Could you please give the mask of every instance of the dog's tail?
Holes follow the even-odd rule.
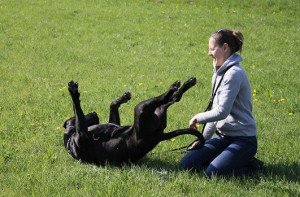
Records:
[[[205,142],[205,140],[202,134],[202,133],[195,129],[188,128],[186,129],[181,129],[175,130],[171,132],[165,133],[161,136],[160,141],[163,141],[168,140],[175,137],[182,135],[188,134],[189,135],[193,135],[197,137],[199,139],[196,139],[202,143],[200,144],[204,144]]]
[[[202,133],[197,130],[188,128],[189,129],[181,129],[173,131],[168,133],[164,133],[161,138],[160,141],[163,141],[168,140],[175,137],[180,135],[184,135],[187,134],[196,136],[199,139],[197,139],[190,144],[189,145],[178,148],[176,148],[169,151],[176,151],[185,149],[185,151],[188,151],[198,149],[204,146],[205,142],[205,140],[202,134]]]

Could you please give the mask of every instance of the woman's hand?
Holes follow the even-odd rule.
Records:
[[[197,129],[197,126],[196,126],[198,122],[196,118],[195,119],[195,115],[189,122],[189,128],[193,129]]]
[[[196,150],[202,148],[205,143],[205,139],[204,141],[202,141],[198,139],[196,140],[190,144],[187,148],[187,151]]]

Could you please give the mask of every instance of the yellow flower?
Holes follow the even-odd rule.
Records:
[[[59,91],[63,91],[68,87],[65,86],[61,88],[60,87]]]
[[[172,138],[171,141],[173,142],[177,139],[174,138]]]
[[[281,97],[278,101],[279,102],[285,102],[285,98]]]
[[[294,114],[291,112],[287,115],[291,115],[290,116]]]
[[[256,96],[257,91],[255,90],[257,89],[253,89],[253,94],[251,95]]]
[[[143,85],[143,83],[138,83],[139,86]]]

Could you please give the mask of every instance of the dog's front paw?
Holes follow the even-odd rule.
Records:
[[[113,101],[112,100],[111,107],[118,107],[122,104],[128,102],[131,98],[131,93],[129,92],[125,92],[124,94],[117,99]]]
[[[129,101],[131,98],[131,93],[129,92],[125,92],[122,96],[122,100],[125,102]]]
[[[77,82],[74,82],[73,80],[69,82],[68,85],[68,89],[70,93],[70,94],[74,95],[78,95],[79,97],[78,86],[79,86]]]

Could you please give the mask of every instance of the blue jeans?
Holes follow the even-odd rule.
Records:
[[[250,165],[253,158],[257,151],[257,139],[254,135],[253,137],[219,137],[210,139],[206,141],[205,145],[201,149],[189,151],[182,159],[180,164],[180,168],[184,170],[204,170],[205,175],[209,177],[214,175],[229,176],[239,176],[248,175],[254,172],[256,170]]]

